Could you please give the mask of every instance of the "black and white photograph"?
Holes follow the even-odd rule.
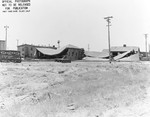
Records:
[[[1,0],[0,7],[0,117],[150,117],[150,0]]]

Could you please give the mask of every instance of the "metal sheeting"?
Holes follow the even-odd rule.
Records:
[[[122,54],[120,54],[114,57],[114,60],[117,60],[122,58],[127,55],[127,54],[131,52],[132,51],[128,51]]]
[[[53,49],[47,48],[36,48],[38,51],[45,55],[53,55],[57,53],[58,53],[58,51]]]
[[[101,58],[105,58],[109,57],[109,52],[101,52],[99,56],[97,57]]]
[[[70,45],[65,46],[62,48],[58,49],[44,48],[36,48],[37,50],[46,55],[51,55],[49,56],[57,55],[64,51],[64,50],[68,48],[80,49],[82,49],[75,46],[68,44]]]
[[[85,55],[89,57],[98,57],[100,54],[100,52],[94,51],[85,51]]]
[[[109,61],[109,59],[106,59],[94,57],[84,57],[83,60],[94,61]]]
[[[120,59],[119,61],[130,61],[128,62],[136,61],[140,61],[139,54],[138,52],[137,54],[131,55],[131,56]]]
[[[109,53],[107,52],[103,52],[89,51],[85,51],[85,55],[88,57],[92,57],[103,58],[109,57]]]

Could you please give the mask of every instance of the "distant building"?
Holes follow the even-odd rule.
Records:
[[[133,51],[135,53],[139,53],[140,55],[140,48],[136,46],[128,46],[125,45],[121,46],[113,46],[110,48],[111,54],[112,56],[116,56],[125,52]]]
[[[6,50],[6,45],[5,40],[0,40],[0,50]]]
[[[55,49],[56,50],[49,48],[37,48],[36,51],[36,57],[40,59],[49,59],[62,58],[72,60],[81,60],[84,56],[84,50],[83,48],[79,48],[75,46],[68,44],[70,45],[65,46],[61,48]]]
[[[19,45],[17,48],[19,52],[20,50],[21,57],[26,58],[34,58],[35,57],[36,49],[39,48],[45,48],[56,49],[56,48],[54,45],[53,47],[49,46],[41,46],[26,44],[21,44],[23,45]]]
[[[141,55],[140,48],[136,46],[128,46],[124,45],[122,46],[112,46],[110,49],[110,54],[112,59],[113,57],[113,60],[117,60],[115,61],[119,60],[122,61],[120,60],[129,61],[139,61],[141,58],[140,53]],[[107,56],[104,58],[109,58],[109,50],[108,49],[104,49],[102,52],[102,53],[106,53]]]

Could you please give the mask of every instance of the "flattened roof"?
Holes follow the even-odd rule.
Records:
[[[109,57],[109,53],[107,52],[101,52],[99,56],[99,58],[104,58]]]
[[[75,46],[68,44],[70,45],[65,46],[62,48],[58,49],[44,48],[36,48],[37,50],[46,55],[52,55],[50,56],[54,55],[57,55],[64,51],[64,50],[68,48],[80,49],[82,49]]]
[[[93,57],[104,58],[109,56],[109,53],[108,52],[104,52],[90,51],[85,51],[85,55],[91,57]]]
[[[120,61],[140,61],[139,54],[138,52],[137,54],[131,55],[131,56],[120,59]]]
[[[58,50],[56,50],[49,48],[36,48],[37,50],[46,55],[53,55],[58,52],[56,51]]]
[[[109,61],[109,59],[106,59],[94,57],[84,57],[83,60],[94,61]]]
[[[103,49],[102,52],[109,52],[109,49]]]
[[[94,57],[98,57],[100,54],[100,52],[94,51],[85,51],[85,55],[87,56]]]

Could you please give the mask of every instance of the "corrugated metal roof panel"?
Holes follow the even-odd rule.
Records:
[[[99,56],[99,58],[104,58],[109,57],[109,52],[101,52]]]
[[[53,55],[58,52],[57,51],[57,50],[52,49],[48,48],[36,48],[37,50],[46,55]]]
[[[84,57],[83,60],[96,61],[109,61],[109,59],[106,59],[94,57]]]
[[[138,52],[137,54],[131,55],[131,56],[120,59],[118,60],[121,61],[131,61],[129,62],[134,61],[140,61],[139,54]]]
[[[99,56],[101,52],[93,51],[85,51],[85,55],[91,57],[98,57]]]
[[[82,49],[75,46],[68,44],[70,45],[65,46],[62,48],[58,49],[44,48],[36,48],[37,50],[46,55],[52,55],[50,56],[60,54],[62,52],[66,49],[69,48],[80,49]]]
[[[85,55],[91,57],[93,57],[104,58],[109,56],[109,53],[107,52],[103,52],[89,51],[85,51]]]
[[[132,51],[128,51],[126,52],[122,53],[124,54],[120,54],[114,57],[114,60],[117,60],[122,58],[127,55],[127,54],[131,52]]]

